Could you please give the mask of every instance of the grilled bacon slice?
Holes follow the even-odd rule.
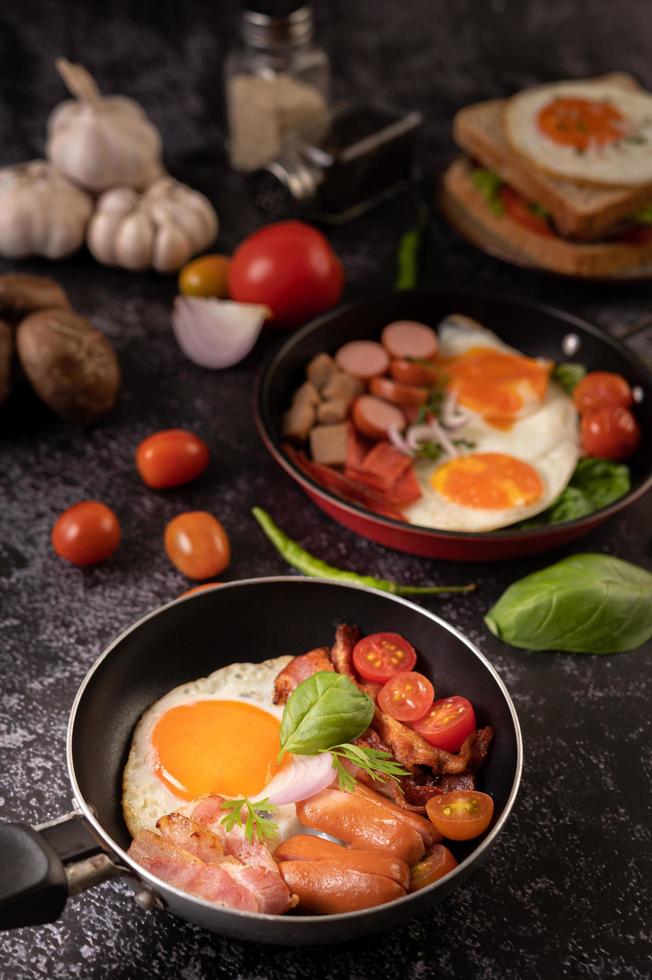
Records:
[[[222,865],[205,863],[189,852],[179,847],[171,840],[152,831],[142,831],[132,842],[128,851],[129,856],[143,868],[173,886],[224,907],[250,912],[259,912],[259,903],[254,892],[234,879]]]
[[[336,672],[349,677],[354,683],[358,684],[358,680],[353,667],[353,650],[361,635],[359,627],[340,623],[336,630],[335,640],[330,652],[330,659]]]
[[[285,704],[293,690],[304,680],[319,671],[334,671],[327,647],[321,647],[295,657],[280,672],[275,679],[273,703],[278,704]]]
[[[207,828],[221,839],[225,855],[235,857],[244,864],[254,867],[262,868],[274,873],[278,873],[278,867],[265,843],[255,838],[251,841],[247,840],[244,829],[236,824],[228,833],[221,821],[225,814],[221,807],[224,797],[218,795],[206,796],[191,806],[189,816],[200,825]]]
[[[471,733],[462,745],[459,753],[450,753],[443,749],[433,746],[418,733],[410,729],[381,710],[377,708],[372,725],[397,761],[406,768],[411,770],[416,766],[426,766],[432,769],[435,774],[458,775],[470,768],[477,768],[485,758],[493,735],[493,729],[488,727]]]
[[[176,811],[160,818],[157,822],[156,827],[162,835],[200,860],[208,864],[222,864],[225,859],[223,841],[219,836],[197,822]]]

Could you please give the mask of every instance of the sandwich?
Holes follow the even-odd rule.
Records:
[[[508,99],[490,100],[459,110],[454,121],[454,139],[465,154],[455,159],[444,174],[442,188],[443,212],[474,241],[517,262],[563,274],[594,278],[630,278],[652,273],[652,95],[640,88],[630,75],[614,73],[594,79],[553,83],[522,91]]]

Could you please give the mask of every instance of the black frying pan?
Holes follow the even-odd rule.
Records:
[[[144,908],[162,908],[209,929],[242,939],[292,945],[339,941],[381,931],[425,910],[455,889],[487,855],[513,806],[520,780],[522,760],[520,729],[512,701],[494,669],[468,640],[437,616],[402,599],[368,589],[316,580],[282,577],[232,583],[170,603],[145,617],[119,637],[101,656],[82,683],[71,712],[68,734],[68,766],[77,812],[34,829],[21,824],[0,824],[0,928],[41,924],[57,918],[69,895],[124,873],[135,889],[137,902]],[[441,696],[461,692],[473,702],[479,725],[493,725],[496,735],[478,785],[494,797],[495,815],[492,828],[479,844],[472,842],[455,849],[460,863],[454,873],[420,892],[376,909],[331,916],[272,916],[223,909],[175,889],[136,866],[125,853],[131,841],[121,813],[121,780],[134,726],[145,709],[173,687],[235,661],[258,661],[286,654],[297,654],[331,641],[338,622],[356,623],[364,632],[391,631],[403,633],[415,645]]]

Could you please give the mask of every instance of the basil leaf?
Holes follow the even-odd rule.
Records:
[[[573,390],[586,374],[586,369],[583,364],[567,362],[563,362],[556,365],[553,369],[551,376],[552,380],[556,381],[568,394],[572,394]]]
[[[320,671],[301,682],[289,697],[284,710],[280,733],[281,751],[302,755],[314,755],[333,746],[352,741],[368,728],[374,713],[374,705],[371,699],[356,687],[348,677],[334,672]]]
[[[540,514],[516,525],[520,527],[533,527],[564,522],[585,516],[616,501],[629,492],[631,485],[629,468],[625,464],[589,457],[580,459],[567,486],[553,504]]]
[[[636,648],[652,637],[652,574],[634,565],[613,557],[600,554],[577,554],[524,578],[510,586],[485,617],[485,623],[496,636],[513,646],[531,650],[556,650],[569,652],[602,654],[620,652]]]

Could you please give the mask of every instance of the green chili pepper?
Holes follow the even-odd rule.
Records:
[[[427,224],[428,208],[423,204],[419,209],[416,225],[401,237],[397,251],[397,273],[394,288],[398,290],[413,289],[418,285],[420,260],[423,243],[423,235]]]
[[[451,593],[456,592],[465,593],[475,590],[475,584],[448,586],[419,586],[403,585],[390,581],[335,568],[305,551],[299,544],[288,537],[265,511],[255,506],[252,512],[265,534],[286,562],[307,576],[349,581],[400,596]]]

